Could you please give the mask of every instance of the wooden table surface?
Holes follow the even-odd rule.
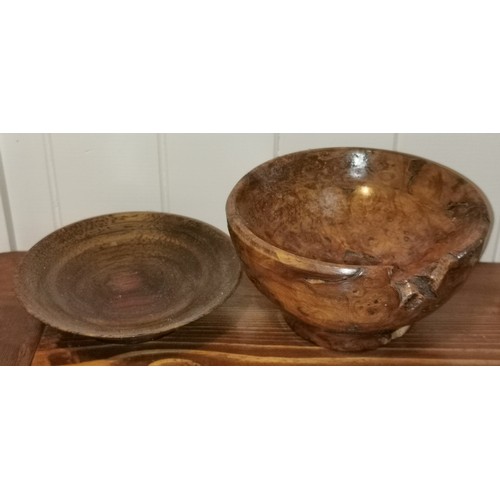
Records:
[[[157,340],[144,343],[128,344],[103,342],[62,332],[50,327],[46,327],[28,315],[16,298],[13,289],[13,277],[23,253],[0,254],[0,365],[176,365],[500,365],[500,264],[478,264],[466,283],[447,304],[431,315],[417,323],[402,337],[375,351],[353,354],[334,352],[313,345],[300,338],[287,326],[278,309],[259,293],[245,276],[229,300],[210,314]]]

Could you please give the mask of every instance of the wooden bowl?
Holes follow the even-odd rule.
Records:
[[[195,219],[164,213],[142,212],[130,212],[99,216],[78,222],[59,229],[38,242],[26,255],[21,264],[17,278],[17,293],[29,312],[44,322],[62,330],[88,336],[106,339],[142,341],[161,336],[167,332],[193,321],[208,313],[223,302],[232,293],[240,278],[240,263],[228,236],[216,228]]]
[[[487,199],[472,182],[450,169],[423,158],[392,151],[357,148],[330,148],[299,152],[276,158],[252,170],[237,183],[228,198],[226,209],[229,231],[248,276],[262,292],[281,307],[290,326],[300,335],[319,345],[339,350],[354,351],[376,348],[405,333],[411,324],[438,308],[466,278],[480,256],[489,232],[491,213]]]

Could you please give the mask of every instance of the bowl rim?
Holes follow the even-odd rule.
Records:
[[[349,273],[365,269],[370,270],[381,269],[391,273],[395,266],[391,264],[348,264],[315,259],[298,254],[272,244],[261,238],[250,229],[239,212],[236,201],[239,194],[253,174],[259,170],[263,170],[278,160],[295,156],[300,156],[310,153],[337,151],[356,152],[383,152],[405,157],[409,159],[423,160],[439,168],[450,172],[454,175],[461,178],[477,192],[486,210],[489,222],[484,225],[484,229],[479,236],[472,241],[476,244],[482,244],[481,254],[487,243],[493,227],[494,214],[490,202],[479,186],[467,177],[451,168],[428,158],[409,153],[380,148],[345,146],[339,147],[322,147],[296,151],[275,157],[260,164],[248,171],[233,187],[226,201],[226,216],[229,230],[237,233],[240,238],[267,256],[284,264],[291,265],[300,270],[325,274],[338,273],[344,270]],[[470,247],[470,242],[466,247]]]
[[[233,294],[241,279],[242,271],[240,262],[228,235],[223,231],[211,224],[189,216],[169,212],[138,210],[107,213],[81,219],[63,226],[46,235],[32,246],[24,255],[16,271],[14,279],[14,292],[29,313],[45,324],[63,331],[87,337],[111,341],[147,341],[167,334],[171,331],[191,323],[207,315],[221,305]],[[36,294],[26,292],[26,287],[23,283],[22,276],[36,251],[61,234],[73,227],[97,220],[115,216],[126,217],[142,215],[162,216],[179,220],[190,221],[207,228],[211,234],[217,235],[228,242],[234,252],[234,275],[230,285],[223,294],[219,293],[213,294],[211,300],[206,308],[202,309],[196,314],[186,314],[185,318],[171,323],[165,322],[155,327],[129,328],[118,329],[113,332],[96,333],[97,326],[90,331],[83,331],[51,317],[36,299]]]

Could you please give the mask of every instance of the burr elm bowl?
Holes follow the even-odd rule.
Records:
[[[316,344],[336,350],[357,351],[377,348],[404,334],[412,324],[440,307],[466,279],[471,269],[479,259],[488,236],[492,214],[486,197],[471,181],[449,168],[420,157],[393,151],[359,148],[328,148],[298,152],[275,158],[253,169],[235,185],[227,200],[226,209],[229,232],[247,274],[257,288],[281,308],[288,323],[297,334]]]

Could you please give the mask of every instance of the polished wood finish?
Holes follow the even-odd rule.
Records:
[[[145,341],[165,334],[208,313],[225,300],[233,291],[239,280],[240,264],[228,236],[221,231],[198,220],[171,214],[147,212],[129,212],[96,217],[72,224],[52,233],[37,244],[28,252],[21,265],[17,285],[18,294],[29,311],[46,323],[63,330],[87,336],[120,340]]]
[[[288,327],[279,308],[267,299],[244,277],[233,295],[212,313],[157,340],[133,345],[112,343],[68,334],[48,327],[43,336],[33,361],[34,365],[150,365],[368,365],[500,365],[500,264],[478,264],[471,274],[470,278],[448,303],[432,314],[418,322],[402,337],[376,350],[359,353],[347,353],[323,348],[303,340]]]
[[[0,365],[29,365],[31,361],[43,331],[43,324],[27,313],[15,294],[13,286],[14,275],[22,258],[23,253],[13,252],[0,254]]]
[[[112,342],[74,335],[47,327],[39,343],[41,324],[29,315],[15,297],[12,280],[22,254],[0,254],[0,364],[28,364],[33,357],[33,365],[56,365],[79,364],[102,365],[333,365],[500,365],[500,264],[478,264],[468,280],[449,302],[432,314],[415,324],[406,335],[377,350],[363,353],[345,353],[328,350],[309,343],[295,334],[285,322],[279,308],[269,301],[244,277],[233,295],[222,305],[209,314],[157,340],[136,344]]]
[[[489,232],[491,215],[488,203],[481,191],[471,182],[452,170],[422,158],[392,151],[356,148],[330,148],[295,153],[274,159],[254,169],[239,181],[228,198],[226,209],[230,233],[246,272],[255,285],[284,311],[287,321],[298,334],[323,347],[349,351],[373,349],[401,336],[414,323],[440,307],[466,279],[481,255]]]

